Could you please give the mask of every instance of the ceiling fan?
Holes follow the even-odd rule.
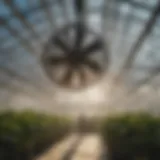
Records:
[[[70,24],[64,26],[56,31],[54,35],[50,38],[45,47],[41,57],[43,67],[48,77],[55,83],[65,88],[75,89],[79,89],[87,87],[97,82],[104,74],[106,67],[107,60],[105,56],[109,54],[105,52],[106,47],[102,36],[101,36],[93,30],[88,27],[87,26],[84,21],[83,16],[84,4],[85,0],[75,0],[75,10],[77,17],[77,22]]]

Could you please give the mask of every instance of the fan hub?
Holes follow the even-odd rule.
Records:
[[[71,64],[79,65],[83,63],[85,56],[81,54],[83,53],[78,49],[76,50],[75,50],[68,55],[68,59]]]

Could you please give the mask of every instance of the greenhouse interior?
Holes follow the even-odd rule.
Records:
[[[0,160],[117,160],[160,160],[160,155],[160,50],[160,9],[160,0],[1,0],[0,5],[0,123]]]

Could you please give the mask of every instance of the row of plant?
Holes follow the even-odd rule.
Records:
[[[12,111],[5,111],[7,112],[0,113],[0,159],[3,160],[26,160],[30,160],[35,156],[43,151],[52,144],[56,143],[58,141],[63,137],[70,131],[71,127],[71,122],[69,119],[62,117],[46,115],[38,113],[31,111],[16,112]]]
[[[146,113],[132,113],[134,114],[128,113],[130,114],[124,114],[113,116],[106,118],[103,122],[102,132],[102,136],[104,141],[104,143],[107,149],[108,159],[111,160],[159,160],[160,158],[160,118]]]

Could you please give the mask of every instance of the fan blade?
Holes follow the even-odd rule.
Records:
[[[61,39],[57,36],[54,38],[54,43],[58,46],[66,53],[70,52],[70,49],[68,45]]]
[[[95,41],[88,46],[89,47],[84,48],[83,54],[85,55],[85,54],[89,55],[87,54],[91,54],[91,53],[99,50],[102,49],[103,45],[103,42],[100,40],[95,40]]]
[[[101,73],[102,71],[102,69],[100,65],[96,62],[92,60],[86,59],[84,62],[85,65],[89,67],[89,68],[93,70],[97,73]]]
[[[72,76],[72,68],[69,67],[61,81],[62,84],[67,85],[68,85],[71,80]]]
[[[82,43],[84,39],[85,33],[84,26],[81,24],[77,24],[76,26],[76,30],[75,33],[76,31],[75,36],[75,49],[77,49],[81,48]]]

